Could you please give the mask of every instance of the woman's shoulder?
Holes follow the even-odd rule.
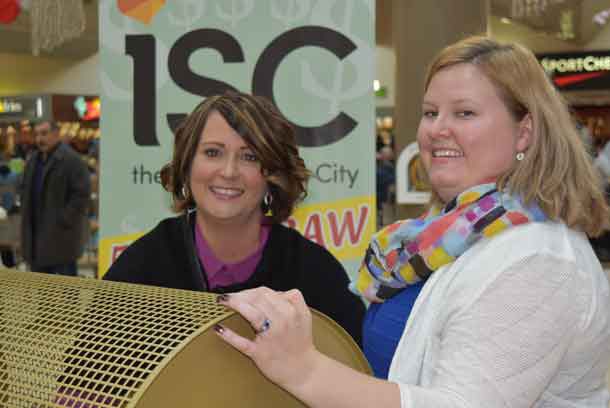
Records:
[[[298,231],[292,228],[279,224],[274,224],[272,228],[268,245],[266,249],[267,255],[277,258],[279,262],[291,265],[301,270],[306,270],[308,274],[314,274],[318,272],[324,275],[333,270],[343,273],[345,273],[342,265],[329,250],[304,236]]]
[[[176,216],[174,217],[169,217],[162,220],[154,227],[132,243],[130,246],[147,246],[154,243],[161,243],[172,242],[181,233],[182,227],[182,216]]]
[[[282,273],[275,275],[301,290],[311,306],[316,307],[321,299],[325,299],[329,296],[342,299],[357,298],[348,290],[349,278],[343,266],[339,261],[329,250],[305,237],[299,231],[276,223],[272,229],[269,243],[264,256],[269,263],[270,269],[278,269]],[[359,312],[352,309],[353,314]],[[321,310],[328,314],[327,310]]]
[[[582,293],[590,293],[595,290],[592,283],[606,278],[603,271],[584,235],[560,222],[547,221],[516,226],[491,237],[480,240],[466,251],[451,264],[435,272],[426,284],[429,293],[434,293],[436,301],[446,305],[447,316],[455,310],[467,311],[472,306],[476,305],[479,299],[486,294],[492,293],[496,296],[512,296],[516,302],[525,301],[521,298],[531,292],[522,288],[536,288],[543,282],[545,288],[555,284],[561,286],[561,282],[570,282],[570,290],[574,303],[578,297],[581,306],[585,309]]]
[[[454,287],[484,288],[507,274],[525,277],[532,275],[534,268],[542,279],[553,279],[559,270],[569,271],[566,273],[583,284],[603,273],[601,267],[584,234],[571,228],[560,222],[548,221],[521,225],[511,228],[492,237],[481,240],[459,257],[451,268],[455,278]]]
[[[185,216],[181,214],[163,219],[150,231],[158,234],[161,233],[169,233],[178,232],[182,231],[183,224],[185,221]]]
[[[540,255],[548,256],[573,262],[577,262],[584,252],[590,255],[588,250],[590,246],[584,233],[569,227],[562,222],[547,221],[543,222],[534,222],[513,227],[497,235],[487,239],[482,243],[486,250],[498,252],[510,258],[512,257],[520,259]]]
[[[166,256],[172,248],[183,244],[180,238],[180,217],[171,217],[162,220],[153,228],[129,244],[122,252],[114,262],[110,268],[109,273],[125,269],[140,268],[157,263]]]

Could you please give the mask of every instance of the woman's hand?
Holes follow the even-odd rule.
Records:
[[[312,333],[312,318],[311,313],[299,291],[276,292],[264,287],[217,297],[220,303],[240,313],[254,328],[258,335],[251,341],[219,325],[214,328],[221,338],[252,359],[264,375],[281,387],[294,395],[308,406],[317,407],[349,408],[378,406],[389,407],[400,407],[400,392],[397,384],[379,380],[356,371],[322,354],[314,347]]]
[[[261,287],[227,295],[220,295],[217,301],[242,315],[252,326],[257,333],[253,341],[240,336],[229,329],[219,325],[214,328],[221,338],[252,359],[264,375],[277,384],[290,391],[294,392],[305,386],[314,370],[321,355],[314,347],[312,335],[312,317],[300,291],[292,290],[285,292],[277,292],[265,287]]]

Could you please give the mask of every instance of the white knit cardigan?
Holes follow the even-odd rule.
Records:
[[[545,222],[515,227],[495,237],[478,242],[453,263],[436,271],[426,283],[414,306],[390,367],[389,380],[399,384],[403,408],[479,407],[484,408],[513,407],[546,407],[561,408],[592,407],[607,408],[609,399],[605,377],[610,362],[610,298],[608,281],[584,234],[571,230],[561,223]]]

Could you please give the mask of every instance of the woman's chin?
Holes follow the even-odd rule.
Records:
[[[260,211],[257,215],[257,212],[252,213],[246,210],[231,209],[227,208],[212,210],[206,212],[207,217],[214,221],[219,223],[236,224],[245,224],[251,222],[256,222],[255,220],[260,221],[260,218],[262,218],[262,214]]]
[[[443,191],[454,191],[461,192],[462,181],[458,178],[453,176],[449,176],[443,175],[443,177],[430,177],[430,185],[433,191],[439,193]]]

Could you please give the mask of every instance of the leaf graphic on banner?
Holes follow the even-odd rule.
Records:
[[[117,4],[120,11],[125,15],[144,24],[150,24],[153,18],[165,4],[165,0],[118,0]]]
[[[99,10],[100,16],[100,21],[103,21],[100,38],[100,45],[111,52],[126,58],[125,53],[126,36],[133,35],[142,34],[141,30],[127,17],[123,17],[116,19],[112,17],[113,2],[109,1],[101,1]],[[101,86],[105,91],[105,97],[119,101],[127,101],[133,98],[132,91],[129,87],[125,89],[117,84],[113,79],[111,74],[105,70],[102,64],[100,75]],[[156,80],[156,86],[157,90],[163,87],[169,79],[169,74],[166,62],[169,53],[169,49],[160,38],[156,38],[156,69],[157,73]],[[125,73],[121,73],[121,78],[124,83]],[[133,84],[132,79],[126,83]]]
[[[117,84],[111,77],[109,73],[104,70],[103,65],[100,74],[101,85],[105,92],[106,98],[110,98],[115,100],[126,101],[131,100],[133,96],[131,88],[125,89]],[[167,61],[169,50],[165,44],[159,40],[157,40],[156,67],[156,89],[160,90],[170,79],[166,62]],[[133,83],[131,73],[128,73],[130,80],[126,82],[132,85]],[[122,39],[122,44],[124,44],[125,39]],[[126,73],[122,73],[122,77],[124,77]]]
[[[271,0],[271,16],[276,19],[282,21],[286,27],[290,27],[299,20],[304,19],[311,8],[311,0]]]
[[[171,24],[189,29],[204,15],[206,4],[206,0],[174,0],[171,6],[179,6],[181,12],[178,16],[171,12],[168,14],[168,18]]]
[[[112,1],[102,1],[100,4],[99,15],[100,13],[100,21],[104,22],[103,30],[101,28],[100,42],[103,46],[117,53],[123,54],[125,49],[124,40],[124,36],[127,34],[136,34],[140,32],[135,26],[132,20],[126,17],[121,16],[121,19],[113,19],[111,15],[111,11],[114,7]],[[115,20],[120,23],[120,25],[115,25]]]
[[[220,4],[216,4],[216,11],[219,18],[224,21],[230,22],[232,28],[235,28],[238,23],[243,19],[250,15],[254,7],[254,0],[231,0],[231,9],[228,13],[224,11]],[[221,3],[226,5],[229,1],[225,0]]]
[[[139,31],[132,20],[126,16],[121,15],[121,19],[113,19],[111,16],[111,11],[114,6],[112,1],[100,2],[100,21],[104,21],[104,26],[101,31],[100,40],[100,45],[116,54],[123,55],[125,50],[125,36],[129,34],[137,34]],[[106,96],[114,100],[123,101],[129,101],[132,97],[131,92],[120,87],[111,79],[109,74],[105,70],[102,64],[100,75],[100,83]]]
[[[358,8],[360,14],[362,11],[358,5],[358,3],[366,5],[371,19],[374,14],[374,5],[373,0],[324,0],[316,2],[312,10],[310,21],[311,24],[324,26],[335,29],[342,32],[347,35],[350,33],[351,19],[351,11],[354,7]],[[336,12],[332,11],[336,9],[338,11],[344,10],[343,16]],[[342,17],[339,22],[335,21],[332,17]],[[350,14],[349,18],[346,14]],[[344,7],[340,8],[342,4]],[[347,10],[348,5],[350,9]]]
[[[357,49],[344,60],[336,62],[332,76],[330,88],[326,88],[317,80],[308,61],[303,61],[301,65],[302,85],[303,89],[322,99],[328,100],[330,104],[329,111],[331,115],[339,114],[341,102],[354,99],[372,91],[372,82],[374,66],[370,61],[374,61],[374,51],[368,44],[351,32],[355,0],[325,0],[317,3],[312,10],[311,24],[329,27],[346,35],[356,44]],[[344,89],[346,64],[351,64],[357,76],[349,88]],[[342,14],[332,12],[338,2],[343,4]],[[338,22],[333,20],[333,15],[338,17],[342,20]],[[363,0],[366,4],[370,4],[371,0]]]

